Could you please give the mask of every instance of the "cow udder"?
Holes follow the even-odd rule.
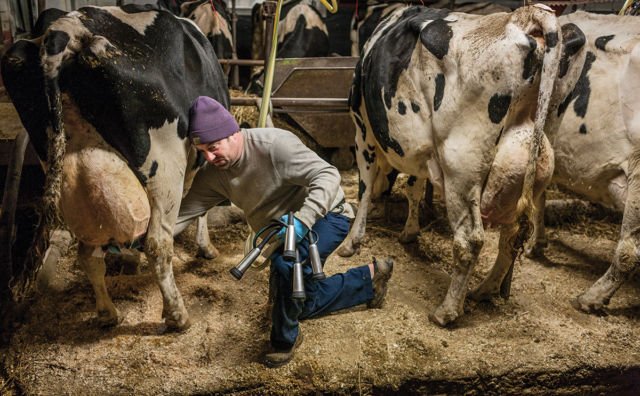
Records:
[[[79,240],[94,246],[99,246],[114,241],[121,243],[131,242],[146,232],[150,216],[150,207],[146,192],[127,164],[114,152],[93,146],[66,152],[63,168],[63,183],[60,203],[63,220]]]

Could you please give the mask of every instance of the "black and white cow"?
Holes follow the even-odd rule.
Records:
[[[185,1],[183,0],[157,0],[156,5],[157,8],[159,9],[168,11],[175,15],[180,15],[181,9],[181,4]]]
[[[42,36],[51,24],[56,20],[67,14],[67,12],[60,9],[54,8],[49,8],[44,10],[40,13],[34,26],[31,32],[31,36],[33,38]]]
[[[564,188],[574,192],[591,201],[599,203],[623,213],[621,233],[611,266],[606,273],[587,290],[572,301],[574,307],[587,312],[597,311],[607,305],[615,292],[638,268],[640,243],[640,117],[637,109],[640,98],[640,20],[631,16],[601,15],[580,12],[558,18],[563,26],[577,25],[586,38],[586,54],[576,66],[580,76],[575,88],[563,101],[555,114],[549,115],[563,117],[558,127],[552,129],[550,136],[555,154],[555,170],[553,181]],[[540,212],[536,227],[535,238],[532,251],[533,255],[539,254],[546,245],[543,216]],[[544,196],[536,203],[539,208],[544,209]]]
[[[362,7],[356,10],[351,21],[351,56],[359,56],[364,45],[375,29],[385,18],[398,9],[410,7],[409,5],[402,2],[388,3],[390,2],[381,2],[374,0],[369,0]]]
[[[224,0],[198,0],[182,3],[180,7],[180,15],[190,19],[196,24],[205,35],[211,43],[218,58],[221,59],[231,59],[232,55],[233,45],[231,29],[231,17]]]
[[[173,16],[169,12],[131,5],[120,7],[85,7],[69,13],[52,23],[43,37],[15,42],[2,59],[2,76],[8,92],[40,158],[46,159],[47,174],[44,198],[44,217],[49,231],[62,219],[79,240],[78,261],[87,274],[96,293],[98,320],[101,324],[112,325],[120,322],[119,314],[108,295],[104,280],[105,268],[101,246],[110,243],[127,244],[145,233],[145,251],[163,295],[163,317],[169,329],[183,330],[191,324],[181,296],[176,286],[172,270],[173,232],[181,199],[188,189],[201,160],[187,138],[189,106],[198,95],[209,95],[228,106],[229,98],[225,79],[210,43],[191,21]]]
[[[355,12],[351,27],[352,56],[359,56],[365,43],[373,33],[376,27],[388,16],[397,10],[409,7],[407,2],[381,2],[377,0],[368,0],[364,6]],[[419,186],[414,186],[418,181],[415,176],[410,176],[407,180],[408,186],[409,213],[403,230],[399,237],[399,241],[403,243],[413,242],[417,237],[419,229],[419,204],[422,199],[423,194]],[[390,168],[380,173],[373,189],[371,198],[372,202],[369,213],[372,218],[380,217],[384,211],[384,203],[390,195],[398,175],[398,170]],[[500,12],[510,12],[509,8],[490,2],[455,4],[454,11],[481,15],[485,15]],[[431,8],[446,8],[451,6],[451,2],[447,0],[436,0],[423,2]],[[426,190],[430,191],[428,185]]]
[[[365,233],[366,215],[372,191],[381,174],[390,168],[425,179],[429,178],[445,199],[450,225],[454,234],[453,254],[455,263],[451,284],[444,301],[429,317],[438,325],[447,325],[461,315],[469,278],[484,240],[484,224],[501,224],[500,249],[496,263],[488,276],[471,295],[477,299],[489,298],[499,293],[523,239],[518,223],[524,213],[530,218],[534,196],[540,194],[550,179],[553,168],[553,153],[543,131],[547,111],[562,95],[554,91],[561,54],[560,28],[552,11],[544,6],[522,7],[514,12],[479,16],[413,6],[392,14],[378,27],[363,49],[363,55],[356,69],[350,97],[351,112],[356,126],[356,153],[360,177],[360,205],[352,229],[339,250],[341,256],[354,254]],[[414,183],[421,189],[422,183]]]
[[[276,54],[276,58],[325,57],[329,55],[329,35],[325,21],[323,7],[317,0],[290,0],[283,3],[280,15],[278,30],[278,48]],[[264,15],[265,2],[259,2],[252,7],[252,59],[266,59],[270,54],[264,54],[264,46],[265,40],[271,40],[272,32],[265,32],[266,22]],[[262,84],[259,80],[263,73],[262,67],[253,69],[250,85],[248,89],[249,92],[261,94],[262,90]]]
[[[200,29],[210,41],[218,58],[221,59],[231,59],[233,45],[231,29],[231,15],[224,0],[197,0],[193,1],[175,0],[158,0],[156,4],[156,8],[169,11],[175,15],[191,19]]]
[[[447,0],[391,1],[368,0],[361,6],[355,12],[351,22],[351,56],[359,56],[364,45],[371,35],[379,23],[383,21],[388,15],[399,9],[409,7],[411,3],[425,5],[431,8],[446,8],[451,6],[451,1]],[[498,12],[508,12],[510,9],[501,5],[490,2],[466,3],[464,4],[454,4],[454,11],[481,15],[485,15]]]

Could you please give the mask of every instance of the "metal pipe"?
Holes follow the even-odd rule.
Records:
[[[232,60],[237,60],[237,19],[238,21],[236,10],[236,0],[232,0],[232,14],[231,18],[232,24]],[[236,63],[232,68],[232,88],[239,88],[239,68]]]
[[[264,36],[268,37],[269,32],[272,30],[271,40],[266,39],[265,46],[264,86],[263,93],[263,99],[259,114],[258,127],[262,128],[266,126],[266,121],[269,111],[270,102],[274,68],[278,42],[278,27],[283,0],[277,0],[275,8],[275,16],[270,12],[266,12],[267,27]],[[269,1],[264,2],[265,11],[270,10],[273,2]],[[271,23],[272,29],[269,28],[269,23]]]
[[[0,11],[0,56],[2,56],[3,55],[5,51],[4,44],[5,38],[4,40],[4,35],[2,19],[2,15],[3,11]],[[2,0],[0,0],[0,1],[4,1]],[[0,87],[0,88],[4,88],[2,87]]]
[[[276,0],[265,0],[262,11],[264,20],[264,29],[262,33],[263,49],[263,62],[262,67],[266,70],[268,64],[269,56],[272,46],[274,42],[270,39],[270,35],[274,27],[274,17],[277,10],[277,5]],[[279,16],[277,22],[275,23],[279,22]],[[277,29],[277,25],[275,28]]]
[[[303,273],[302,264],[300,260],[300,256],[298,251],[296,250],[295,256],[295,261],[293,265],[292,291],[292,299],[304,300],[306,297]]]
[[[271,98],[272,106],[312,107],[329,108],[339,110],[345,109],[345,111],[348,111],[348,99],[340,98]],[[256,105],[256,100],[259,98],[251,97],[231,97],[231,105],[238,106],[252,106]]]
[[[260,66],[264,65],[264,60],[260,60],[238,59],[218,59],[218,60],[221,65],[225,65],[230,64],[228,65],[250,66]]]
[[[257,101],[258,98],[250,97],[231,97],[231,101],[230,102],[231,106],[258,106]]]
[[[348,99],[344,98],[307,98],[280,97],[276,98],[272,98],[272,104],[275,106],[311,106],[330,107],[334,107],[339,108],[348,106]]]
[[[268,113],[267,115],[266,120],[264,127],[272,128],[274,127],[272,118],[271,117]],[[260,97],[255,99],[255,103],[257,108],[260,109],[262,108],[262,98]]]
[[[13,144],[13,148],[7,169],[0,216],[0,255],[2,266],[0,277],[0,288],[8,287],[9,281],[13,276],[13,265],[11,251],[16,238],[15,217],[25,154],[29,141],[29,137],[26,131],[22,130],[16,137]]]
[[[325,109],[320,109],[308,107],[292,108],[275,108],[271,111],[276,114],[287,114],[302,113],[308,115],[318,114],[327,115],[335,114],[336,115],[345,114],[349,113],[349,109],[346,108],[342,109],[338,109],[330,107]]]
[[[322,280],[327,278],[323,271],[323,267],[319,252],[317,245],[317,240],[309,244],[308,255],[309,260],[311,265],[313,274],[312,277],[315,280]]]
[[[241,279],[246,271],[251,265],[259,256],[261,253],[261,249],[257,247],[251,250],[235,267],[230,270],[230,272],[237,280]]]
[[[297,259],[297,248],[295,226],[293,212],[289,212],[288,217],[288,221],[284,241],[284,246],[282,256],[285,261],[293,261]]]
[[[261,253],[264,248],[270,241],[280,230],[273,227],[279,227],[279,223],[271,226],[264,228],[253,238],[253,248],[235,267],[230,270],[230,272],[237,280],[241,279],[248,268],[251,267],[255,260],[259,257]],[[273,228],[269,234],[256,247],[256,238],[261,235],[262,232],[269,228]]]
[[[39,15],[45,9],[46,5],[46,0],[37,0],[37,14]]]

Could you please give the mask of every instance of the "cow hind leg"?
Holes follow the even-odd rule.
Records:
[[[609,303],[612,296],[619,288],[637,269],[637,262],[639,258],[637,253],[638,243],[638,236],[636,232],[635,235],[627,235],[621,238],[617,246],[613,262],[605,274],[599,279],[586,291],[571,301],[572,306],[578,310],[590,313],[599,312]]]
[[[604,275],[599,279],[586,291],[570,302],[575,308],[585,312],[597,312],[607,305],[614,294],[631,275],[637,271],[640,258],[638,251],[640,244],[640,152],[635,152],[630,162],[627,192],[621,230],[621,236],[617,246],[612,264]]]
[[[108,293],[105,282],[106,265],[104,259],[104,254],[101,248],[88,245],[80,242],[78,249],[78,262],[80,266],[86,274],[95,292],[96,298],[97,323],[102,327],[108,327],[117,325],[122,319],[118,311],[114,305]]]
[[[446,200],[450,224],[454,232],[453,250],[454,268],[450,284],[443,303],[439,306],[429,315],[429,319],[436,324],[443,327],[451,323],[459,317],[463,312],[464,301],[466,296],[469,278],[474,268],[484,241],[484,231],[478,202],[480,202],[479,193],[463,191],[465,185],[470,185],[461,180],[458,186],[458,179],[455,185],[448,183],[445,188],[447,192]],[[477,198],[471,199],[471,195]]]
[[[360,122],[356,122],[356,160],[359,172],[359,205],[356,216],[348,235],[337,250],[338,255],[345,257],[349,257],[356,253],[364,237],[366,228],[366,222],[372,198],[376,186],[376,182],[381,182],[378,176],[382,169],[390,169],[385,159],[379,157],[384,154],[375,152],[375,142],[371,133],[359,129],[363,127]],[[360,115],[354,113],[353,116],[359,119]]]
[[[355,219],[349,233],[336,252],[342,257],[349,257],[356,253],[365,236],[367,215],[371,201],[371,197],[373,189],[373,183],[379,168],[373,165],[368,167],[361,167],[358,161],[360,179],[359,204]]]
[[[172,260],[173,250],[171,239],[161,236],[148,238],[145,252],[154,270],[155,275],[163,297],[163,308],[162,315],[169,330],[176,330],[180,331],[185,330],[191,325],[189,319],[182,297],[176,286],[171,260]],[[153,234],[150,227],[149,234]]]
[[[376,161],[375,165],[379,167],[373,184],[373,188],[371,198],[371,202],[368,214],[368,219],[381,219],[385,217],[385,208],[387,199],[390,195],[398,175],[398,171],[394,169],[385,161]]]
[[[501,226],[498,254],[495,263],[491,270],[484,280],[468,296],[476,301],[488,301],[500,295],[502,286],[509,272],[514,264],[519,249],[522,245],[522,238],[518,238],[524,233],[518,233],[519,229],[518,223]],[[503,297],[508,299],[508,295]]]
[[[148,183],[147,188],[151,209],[151,214],[145,247],[145,251],[149,263],[152,267],[163,298],[163,307],[162,316],[169,331],[183,331],[189,328],[191,324],[181,295],[176,285],[172,266],[173,252],[173,233],[176,222],[182,194],[182,183],[171,182],[184,178],[179,169],[184,169],[185,164],[169,164],[160,169],[152,181]]]
[[[408,214],[403,231],[399,237],[399,241],[402,243],[407,243],[414,242],[417,238],[420,229],[419,220],[420,204],[424,190],[426,179],[418,179],[413,181],[413,184],[408,184],[406,191],[406,194],[408,202]]]
[[[201,257],[207,259],[213,259],[219,256],[219,252],[217,248],[211,243],[209,233],[207,221],[207,212],[205,214],[197,218],[196,241],[198,246],[197,257]]]
[[[172,265],[173,248],[171,232],[165,232],[173,227],[162,227],[162,219],[154,220],[160,215],[154,211],[152,206],[152,213],[145,251],[149,262],[152,266],[163,297],[163,308],[162,315],[169,330],[176,330],[180,331],[188,329],[191,324],[181,295],[176,285]]]

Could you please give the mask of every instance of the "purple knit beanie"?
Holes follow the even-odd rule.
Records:
[[[233,116],[218,102],[214,99],[204,96],[199,96],[193,103],[190,109],[189,118],[189,133],[191,141],[196,145],[214,142],[225,138],[240,130],[239,126]]]

